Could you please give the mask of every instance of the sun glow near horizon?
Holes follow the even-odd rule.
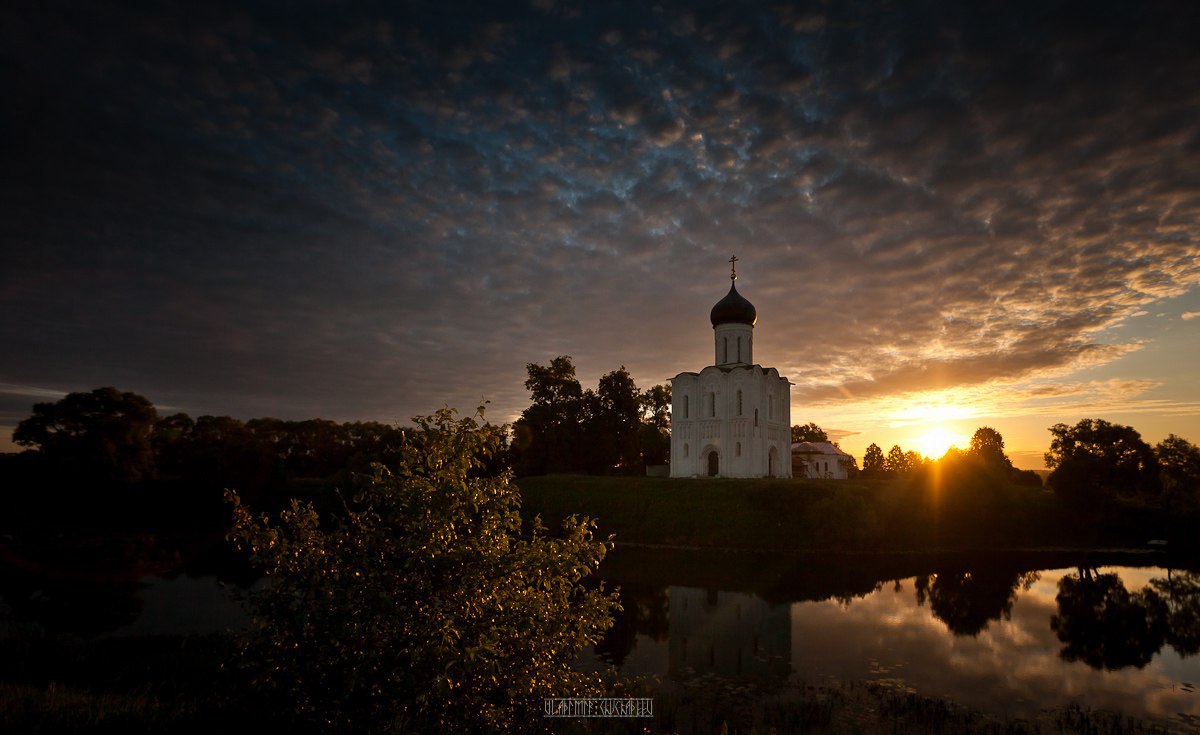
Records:
[[[936,426],[911,440],[917,451],[927,458],[935,460],[941,458],[952,446],[964,450],[969,442],[968,438],[962,435],[948,430],[941,426]]]

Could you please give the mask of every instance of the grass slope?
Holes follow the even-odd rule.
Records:
[[[942,492],[902,480],[686,479],[562,475],[519,478],[526,519],[538,515],[553,530],[562,518],[575,513],[597,518],[600,535],[616,534],[616,542],[762,550],[898,551],[940,549],[1142,546],[1147,538],[1161,537],[1154,514],[1126,508],[1082,518],[1063,509],[1046,489],[1014,486],[969,488]]]

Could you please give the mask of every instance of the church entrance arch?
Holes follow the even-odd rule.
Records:
[[[719,472],[719,453],[715,450],[711,450],[707,456],[707,476],[712,477],[718,476]]]

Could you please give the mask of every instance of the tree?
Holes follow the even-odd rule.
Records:
[[[18,424],[13,436],[15,444],[35,448],[56,466],[70,468],[82,476],[95,481],[130,483],[153,478],[156,472],[152,439],[157,413],[152,403],[140,395],[106,387],[87,392],[70,393],[55,403],[34,404],[33,415]]]
[[[816,424],[811,422],[803,425],[793,425],[791,428],[791,442],[828,442],[829,440],[826,432]]]
[[[582,441],[581,421],[584,408],[584,394],[570,356],[555,357],[547,367],[532,363],[527,364],[528,378],[525,383],[526,389],[530,391],[533,402],[523,413],[514,426],[514,445],[518,453],[518,470],[520,474],[540,474],[577,469]]]
[[[1158,467],[1153,451],[1132,427],[1113,424],[1099,419],[1083,419],[1074,426],[1058,423],[1049,429],[1054,437],[1045,458],[1046,466],[1053,470],[1047,482],[1064,501],[1077,505],[1107,500],[1121,493],[1145,496],[1155,494],[1158,487]]]
[[[403,447],[394,473],[379,465],[339,516],[321,518],[310,504],[294,501],[276,522],[252,515],[234,492],[227,493],[235,521],[229,538],[265,571],[271,583],[250,594],[256,625],[240,656],[266,683],[293,700],[298,711],[331,728],[359,731],[459,732],[529,730],[542,727],[542,702],[545,697],[594,696],[602,692],[599,676],[571,668],[582,648],[594,643],[611,624],[617,598],[582,581],[596,570],[611,543],[594,540],[591,520],[569,517],[559,537],[548,538],[536,517],[523,535],[519,493],[507,474],[480,476],[484,463],[502,447],[504,429],[468,419],[457,420],[451,408],[414,420],[418,428]]]
[[[643,392],[641,396],[641,427],[639,431],[639,441],[644,465],[661,465],[669,463],[670,453],[671,386],[658,384]]]
[[[863,461],[863,474],[871,476],[878,476],[884,472],[886,463],[881,449],[877,444],[871,443],[865,451]]]
[[[601,471],[608,472],[615,470],[627,472],[641,468],[639,437],[641,402],[640,392],[625,366],[600,377],[596,394],[599,410],[585,430],[590,442],[594,446],[607,448],[608,452],[602,459]]]
[[[889,451],[884,462],[884,469],[889,473],[895,475],[902,475],[908,473],[908,458],[899,445],[894,445]]]
[[[1164,503],[1169,510],[1195,506],[1200,498],[1200,448],[1181,437],[1172,434],[1155,446],[1154,451],[1160,469]]]
[[[986,426],[976,429],[970,441],[969,455],[973,457],[988,470],[1006,477],[1013,469],[1011,461],[1004,452],[1004,441],[1002,435],[996,430]]]

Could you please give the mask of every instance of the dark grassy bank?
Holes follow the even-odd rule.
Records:
[[[227,636],[134,638],[87,641],[10,640],[0,646],[0,733],[163,733],[196,735],[218,732],[322,732],[322,728],[297,720],[288,702],[263,697],[248,678],[229,665],[234,643]],[[999,717],[964,707],[949,699],[925,696],[890,681],[744,685],[712,678],[687,687],[643,681],[617,685],[614,696],[652,697],[654,717],[643,719],[565,719],[547,723],[549,733],[684,733],[695,735],[746,733],[822,733],[848,735],[857,733],[1030,735],[1112,733],[1146,734],[1194,732],[1192,721],[1152,722],[1074,705],[1042,712],[1036,720]]]
[[[1081,510],[1064,507],[1047,489],[1016,486],[942,489],[902,480],[806,480],[794,479],[716,480],[561,475],[523,478],[518,481],[524,498],[523,517],[539,514],[551,529],[566,515],[581,514],[597,518],[601,535],[615,534],[618,543],[777,551],[802,550],[881,552],[978,549],[1105,548],[1143,548],[1150,539],[1169,539],[1175,549],[1193,546],[1196,518],[1169,515],[1153,508],[1124,504]]]

